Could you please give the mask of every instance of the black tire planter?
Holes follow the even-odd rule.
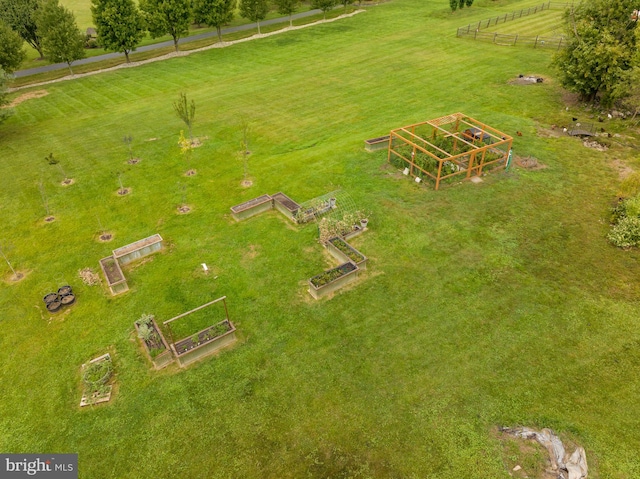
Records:
[[[72,289],[71,286],[67,285],[65,286],[63,286],[58,289],[58,295],[63,296],[67,295],[72,293]]]
[[[60,296],[56,293],[49,293],[44,296],[43,300],[47,306],[48,305],[56,301],[58,301],[59,297]]]
[[[47,304],[46,307],[49,312],[56,312],[61,308],[62,304],[60,301],[57,300]]]
[[[75,295],[71,294],[67,294],[63,296],[61,296],[60,300],[62,305],[65,306],[73,304],[75,301]]]

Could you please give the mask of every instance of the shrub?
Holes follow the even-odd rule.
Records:
[[[640,218],[637,216],[628,216],[623,218],[616,224],[612,228],[607,237],[610,242],[616,246],[626,248],[640,245]]]

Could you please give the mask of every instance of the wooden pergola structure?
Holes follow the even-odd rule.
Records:
[[[512,144],[513,138],[492,127],[461,113],[456,113],[450,115],[396,129],[391,131],[388,150],[388,161],[404,170],[405,174],[425,180],[433,180],[437,191],[442,180],[457,177],[461,179],[479,176],[488,170],[506,166]]]

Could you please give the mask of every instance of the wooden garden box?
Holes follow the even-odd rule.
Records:
[[[126,279],[118,262],[113,256],[109,256],[100,260],[100,265],[108,286],[112,295],[116,295],[128,291],[128,285]]]
[[[359,272],[358,266],[350,262],[345,263],[326,271],[314,277],[309,280],[309,292],[316,300],[336,291],[346,285],[356,280]],[[340,275],[335,278],[325,283],[321,279],[328,277],[325,275]]]
[[[296,216],[301,206],[282,192],[279,192],[271,196],[274,202],[274,207],[280,212],[292,221],[297,222]]]
[[[366,151],[371,152],[388,148],[389,143],[390,135],[386,135],[384,136],[365,140],[365,147]]]
[[[186,338],[171,344],[171,348],[180,366],[185,367],[192,363],[215,353],[219,350],[236,342],[236,329],[232,322],[227,319],[213,326],[200,331],[194,335],[201,339],[197,345],[193,343],[193,337]],[[222,335],[209,339],[205,339],[208,331],[223,323],[227,323],[230,329]]]
[[[351,262],[357,265],[359,269],[366,270],[367,257],[340,237],[335,237],[330,239],[329,239],[325,246],[328,252],[341,263]]]
[[[113,251],[113,257],[119,261],[123,265],[131,262],[156,252],[162,248],[163,238],[158,234],[156,234],[151,236],[119,248]]]
[[[234,219],[240,221],[269,210],[273,208],[273,201],[271,196],[267,194],[261,196],[235,206],[230,208]]]

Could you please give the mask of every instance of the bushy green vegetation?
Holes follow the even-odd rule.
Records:
[[[354,477],[509,478],[493,427],[518,424],[550,428],[585,447],[595,478],[638,477],[640,441],[635,431],[638,415],[640,253],[613,248],[606,240],[610,203],[620,181],[609,163],[615,158],[637,169],[639,160],[619,146],[604,152],[587,149],[576,138],[537,136],[537,129],[569,120],[557,81],[533,87],[508,84],[518,73],[532,71],[553,79],[548,52],[465,42],[451,35],[463,14],[468,20],[487,18],[499,10],[494,2],[478,2],[453,18],[443,0],[393,0],[349,19],[204,53],[46,86],[47,96],[22,102],[0,129],[1,165],[2,251],[25,278],[15,284],[7,267],[0,288],[0,450],[8,452],[79,452],[82,478]],[[366,154],[362,143],[393,128],[460,111],[513,135],[516,155],[533,155],[548,168],[492,173],[480,184],[455,184],[437,191],[417,185],[387,165],[386,153]],[[312,301],[303,284],[333,263],[322,257],[315,224],[296,226],[274,211],[236,224],[230,219],[229,207],[260,195],[280,191],[301,202],[342,187],[369,216],[369,231],[352,242],[370,258],[360,280],[330,300]],[[161,322],[225,294],[241,341],[232,349],[184,370],[151,371],[134,333],[133,322],[146,312]],[[167,241],[166,250],[124,270],[131,291],[114,298],[102,287],[81,284],[76,272],[110,254],[110,250],[157,232]],[[113,359],[113,399],[106,405],[77,408],[82,390],[80,365],[108,351]],[[198,175],[186,178],[177,140],[181,125],[170,104],[183,90],[199,105],[196,135],[204,141],[191,158]],[[72,284],[77,303],[49,320],[41,296],[61,284]],[[251,188],[242,188],[243,166],[236,154],[242,138],[241,117],[251,119]],[[41,160],[52,151],[76,183],[61,187],[62,176]],[[42,179],[55,221],[47,224],[37,185]],[[178,183],[186,184],[191,214],[177,215],[182,194]],[[123,135],[132,135],[139,163],[131,166]],[[116,171],[121,171],[130,195],[118,197]],[[95,240],[102,227],[115,235],[109,244]],[[509,11],[528,2],[508,2]]]

